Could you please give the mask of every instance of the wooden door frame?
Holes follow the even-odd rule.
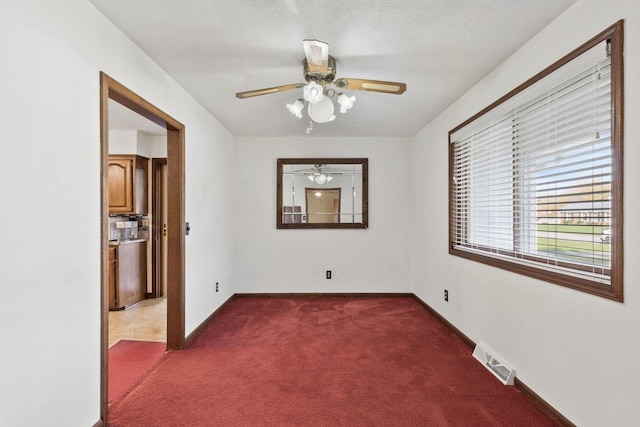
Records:
[[[167,350],[183,349],[185,342],[185,138],[185,126],[101,71],[100,76],[100,102],[101,186],[101,353],[101,425],[106,426],[108,422],[108,255],[109,226],[108,219],[108,101],[111,99],[140,114],[167,130],[167,164],[169,181],[167,187],[168,208],[167,221],[168,226],[167,257]]]
[[[158,221],[159,217],[162,217],[161,213],[163,205],[163,198],[162,191],[163,187],[161,181],[161,170],[162,166],[167,165],[167,158],[152,158],[152,184],[151,189],[152,197],[152,221],[150,225],[150,238],[152,241],[152,279],[151,298],[163,297],[162,274],[159,270],[162,265],[162,245],[156,236],[163,232],[160,224]]]

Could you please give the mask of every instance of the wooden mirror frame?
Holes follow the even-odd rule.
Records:
[[[277,229],[368,229],[368,158],[277,158],[277,186],[276,209],[276,223]],[[283,173],[284,165],[291,165],[294,164],[307,165],[332,164],[354,164],[362,166],[362,222],[358,223],[283,223],[282,219],[283,209]]]

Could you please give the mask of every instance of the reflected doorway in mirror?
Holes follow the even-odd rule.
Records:
[[[305,204],[307,208],[307,217],[309,223],[340,223],[341,188],[332,188],[328,189],[318,188],[305,188]]]

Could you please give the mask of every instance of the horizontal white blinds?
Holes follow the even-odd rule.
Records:
[[[612,163],[611,130],[611,65],[606,41],[602,43],[527,88],[526,92],[509,99],[498,107],[461,128],[451,135],[452,151],[451,247],[527,264],[533,264],[565,274],[576,275],[602,283],[610,282],[610,244],[607,237],[611,219],[611,185]]]

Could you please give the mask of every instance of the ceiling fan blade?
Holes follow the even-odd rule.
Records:
[[[335,85],[340,88],[351,90],[360,90],[378,92],[393,94],[403,94],[406,90],[406,84],[399,82],[382,81],[365,79],[343,78],[335,80]]]
[[[263,95],[285,91],[304,87],[304,83],[295,83],[297,84],[292,84],[260,89],[241,92],[236,93],[236,97],[242,99]]]
[[[329,45],[325,42],[313,39],[304,39],[303,44],[306,58],[309,70],[313,73],[318,73],[326,76],[328,70],[329,52],[328,54]]]

